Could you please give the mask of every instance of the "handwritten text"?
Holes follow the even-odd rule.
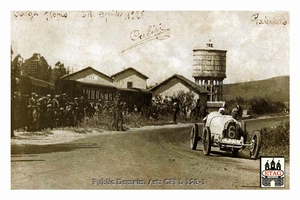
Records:
[[[69,17],[68,16],[68,12],[51,11],[47,11],[40,13],[42,12],[32,11],[15,11],[13,14],[14,17],[19,18],[29,18],[31,20],[36,17],[44,17],[46,20],[53,19],[59,20],[60,19]]]
[[[98,14],[99,17],[105,19],[106,22],[108,22],[108,19],[111,18],[119,18],[125,20],[137,20],[143,17],[144,11],[131,11],[127,12],[117,11],[100,11]]]
[[[142,18],[143,18],[144,14],[145,11],[96,11],[85,11],[75,12],[69,11],[71,12],[65,11],[14,11],[13,13],[12,11],[12,16],[16,18],[22,18],[32,20],[35,18],[39,17],[40,18],[44,18],[45,20],[56,19],[56,20],[65,19],[69,17],[69,15],[71,19],[77,18],[75,17],[82,18],[94,18],[103,19],[107,22],[111,19],[116,18],[114,19],[127,20],[138,20]]]
[[[162,28],[162,24],[160,22],[159,26],[154,25],[148,26],[148,28],[146,31],[134,30],[130,33],[130,38],[131,40],[136,42],[135,44],[126,49],[122,51],[122,53],[126,51],[139,45],[143,44],[152,40],[162,40],[166,39],[170,37],[169,29],[166,29]]]
[[[38,15],[40,14],[35,11],[30,12],[32,11],[17,11],[13,13],[13,16],[17,18],[20,17],[25,17],[23,18],[27,17],[31,20],[35,17],[40,16]]]
[[[269,25],[287,25],[287,20],[283,19],[273,18],[275,19],[269,19],[267,16],[261,17],[259,13],[254,13],[251,17],[251,21],[255,22],[256,25],[264,25],[262,24]]]

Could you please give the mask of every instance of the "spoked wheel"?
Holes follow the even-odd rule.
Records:
[[[251,145],[250,154],[250,158],[256,160],[258,156],[261,146],[261,132],[259,131],[254,131],[251,141],[252,147]]]
[[[194,124],[191,131],[190,138],[190,145],[191,149],[196,150],[199,136],[198,135],[198,126],[195,124]]]
[[[209,154],[210,156],[211,148],[211,133],[209,128],[207,127],[206,126],[203,132],[202,142],[203,144],[203,151],[204,155],[208,156]]]

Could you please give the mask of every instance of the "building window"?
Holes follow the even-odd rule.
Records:
[[[133,87],[133,83],[131,82],[127,82],[127,88],[132,88]]]
[[[109,93],[109,100],[113,100],[113,94],[111,93]]]
[[[91,95],[90,99],[94,99],[95,97],[95,90],[91,90]]]
[[[91,99],[91,94],[90,96],[91,93],[89,89],[86,89],[87,97],[89,99]]]

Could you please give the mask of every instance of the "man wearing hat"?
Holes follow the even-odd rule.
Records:
[[[59,127],[63,127],[65,124],[65,111],[64,107],[61,107],[58,112],[56,116],[56,126]]]
[[[85,112],[86,102],[83,96],[81,96],[79,102],[78,100],[79,106],[79,110],[81,115],[81,119],[79,120],[82,120],[85,116]]]
[[[46,115],[46,123],[47,123],[46,127],[51,129],[52,130],[54,126],[55,115],[54,112],[52,104],[48,104],[47,106]]]
[[[126,103],[120,100],[118,101],[121,103],[117,104],[117,105],[115,113],[116,117],[116,123],[115,121],[116,129],[118,130],[124,131],[122,130],[124,130],[123,126],[124,120],[124,112],[126,107]]]
[[[239,111],[238,107],[236,107],[232,109],[231,116],[235,119],[239,118],[238,117]]]
[[[200,98],[198,98],[196,104],[195,108],[195,112],[196,120],[197,120],[201,117],[200,112],[201,108],[200,103]]]
[[[65,125],[68,126],[74,126],[74,117],[73,112],[72,105],[71,103],[67,103],[66,109],[65,112]]]
[[[37,102],[37,103],[33,110],[33,131],[41,131],[41,117],[42,113],[41,115],[42,111],[41,108],[42,104],[39,102]]]
[[[173,121],[176,125],[177,123],[177,116],[179,113],[180,109],[179,105],[180,103],[178,98],[176,97],[177,98],[173,99]]]
[[[32,92],[31,97],[29,100],[29,104],[32,106],[35,106],[37,102],[37,97],[38,97],[36,93],[34,92]]]
[[[51,94],[48,94],[47,97],[47,105],[50,104],[52,104]]]
[[[74,109],[74,125],[77,126],[81,121],[81,114],[78,106],[75,106]]]
[[[65,108],[66,108],[67,104],[67,97],[66,93],[64,93],[60,96],[61,98],[59,100],[59,106]]]
[[[78,124],[79,123],[80,123],[82,119],[82,115],[80,110],[80,106],[79,99],[80,98],[76,97],[74,99],[73,110],[74,108],[74,125],[77,126]]]
[[[52,101],[52,104],[54,111],[58,111],[59,109],[60,104],[59,106],[59,100],[58,102],[59,95],[55,95]]]
[[[102,99],[99,99],[97,104],[96,102],[96,108],[95,106],[96,112],[96,113],[101,114],[102,114],[103,105],[102,104]]]
[[[106,100],[103,106],[102,111],[102,115],[105,116],[109,115],[109,104],[108,100]]]
[[[112,107],[112,112],[113,120],[112,125],[117,131],[122,130],[123,130],[123,112],[122,114],[123,107],[123,103],[120,98],[120,94],[116,94]]]
[[[33,130],[33,110],[35,106],[30,104],[27,106],[27,114],[26,121],[27,123],[26,122],[27,129],[25,129],[29,132]]]

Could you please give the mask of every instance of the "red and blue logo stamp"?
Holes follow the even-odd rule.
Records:
[[[260,173],[261,171],[260,178],[260,186],[263,187],[284,187],[285,183],[285,175],[284,171],[285,165],[284,163],[285,161],[284,157],[269,156],[267,157],[261,157],[260,162]]]

